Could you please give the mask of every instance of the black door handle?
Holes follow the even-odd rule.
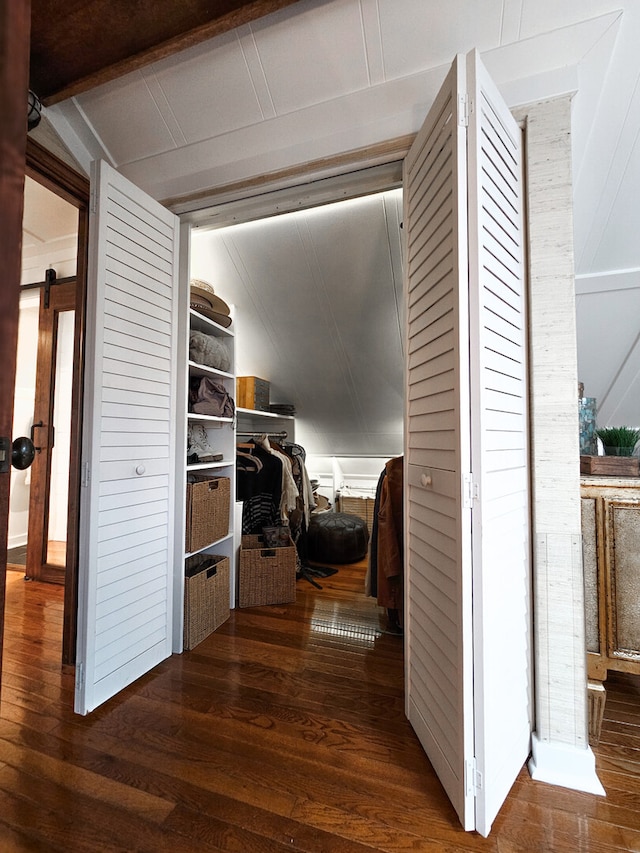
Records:
[[[11,463],[17,470],[23,470],[29,467],[32,463],[35,457],[36,450],[33,443],[29,437],[24,436],[15,439],[12,443],[8,437],[0,437],[0,473],[9,473]]]
[[[36,450],[32,441],[29,437],[23,436],[15,439],[12,444],[11,462],[14,467],[19,470],[23,470],[29,467],[34,461]]]

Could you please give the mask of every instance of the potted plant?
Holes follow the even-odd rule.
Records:
[[[605,455],[614,456],[632,456],[636,445],[640,440],[640,429],[631,428],[626,426],[614,427],[600,428],[596,430],[596,434],[602,441]]]

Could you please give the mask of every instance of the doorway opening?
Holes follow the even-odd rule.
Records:
[[[402,190],[397,186],[344,199],[346,178],[342,178],[342,195],[331,199],[328,190],[323,203],[283,212],[282,196],[273,214],[265,215],[263,198],[258,201],[259,216],[252,215],[249,205],[233,212],[234,224],[227,224],[224,210],[220,209],[215,228],[195,226],[191,235],[191,277],[210,282],[218,295],[235,308],[237,374],[241,376],[258,376],[270,382],[270,403],[295,407],[295,422],[285,425],[291,439],[305,449],[307,474],[317,485],[317,494],[340,510],[340,499],[362,500],[372,510],[379,478],[389,459],[403,455],[404,365],[402,303]],[[260,431],[260,419],[244,413],[238,417],[241,432]],[[375,594],[370,600],[373,609],[377,604]],[[361,583],[365,588],[365,566]]]
[[[34,463],[25,471],[14,470],[12,476],[7,563],[24,565],[26,578],[64,584],[67,561],[69,490],[74,359],[78,222],[78,209],[30,177],[26,175],[23,227],[23,261],[14,410],[14,435],[29,435],[36,448]]]
[[[64,586],[64,614],[62,630],[62,667],[74,665],[77,603],[77,563],[83,345],[89,184],[78,172],[28,138],[23,226],[23,255],[13,436],[30,436],[37,450],[33,466],[25,471],[12,471],[7,561],[9,569],[24,572],[25,578]]]

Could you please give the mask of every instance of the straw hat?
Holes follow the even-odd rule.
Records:
[[[199,279],[192,279],[190,282],[190,307],[222,326],[227,327],[231,324],[230,309],[226,302],[215,294],[213,286],[207,282]]]

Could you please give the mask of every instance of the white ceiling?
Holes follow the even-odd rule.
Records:
[[[634,310],[640,287],[640,249],[637,202],[640,197],[640,2],[634,0],[331,0],[303,0],[283,10],[48,109],[47,116],[81,164],[101,155],[154,197],[174,200],[289,169],[416,132],[453,56],[476,46],[510,106],[574,91],[573,114],[575,233],[578,305],[579,372],[587,393],[602,402],[602,420],[640,423],[640,314]],[[396,324],[391,297],[399,271],[373,295],[370,271],[378,265],[359,248],[380,249],[367,231],[392,234],[380,211],[388,205],[373,200],[357,234],[355,214],[348,217],[348,228],[332,226],[345,237],[332,243],[329,258],[321,258],[320,241],[308,224],[297,225],[288,238],[272,235],[283,254],[264,254],[264,237],[216,237],[228,255],[197,272],[223,290],[234,282],[233,300],[244,310],[248,337],[263,335],[264,363],[247,370],[270,380],[280,396],[297,404],[302,420],[310,400],[302,363],[292,358],[293,344],[285,343],[285,333],[332,363],[333,406],[324,416],[312,409],[320,444],[329,444],[351,424],[372,450],[389,453],[371,434],[387,435],[389,411],[398,407],[398,393],[378,399],[383,421],[374,428],[363,401],[375,399],[381,359],[376,354],[376,337],[368,338],[350,311],[365,292],[383,307],[365,322]],[[343,269],[345,318],[352,325],[341,330],[321,307],[340,303],[330,289],[332,264]],[[289,326],[277,326],[267,310],[268,330],[249,329],[249,315],[263,321],[271,292],[288,305]],[[307,327],[298,296],[309,289],[320,301],[314,323]],[[400,354],[394,332],[380,333],[390,360]],[[295,271],[296,289],[283,293],[288,270]],[[368,379],[358,360],[375,366]],[[345,363],[347,344],[355,343]],[[316,370],[314,382],[327,375]]]

